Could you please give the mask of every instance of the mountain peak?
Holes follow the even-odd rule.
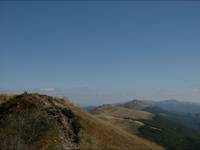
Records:
[[[141,110],[151,105],[153,103],[151,101],[143,100],[133,99],[133,100],[123,103],[118,104],[118,106],[127,107],[125,108],[130,108],[138,110]]]

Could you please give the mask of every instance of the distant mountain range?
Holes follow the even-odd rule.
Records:
[[[189,112],[185,107],[186,103],[175,100],[169,100],[157,102],[144,100],[139,100],[135,99],[129,102],[113,104],[106,104],[96,107],[92,106],[86,107],[86,111],[74,105],[66,98],[61,98],[53,96],[48,96],[43,94],[25,92],[22,94],[0,94],[0,149],[24,150],[29,149],[47,149],[66,150],[64,149],[83,150],[95,149],[102,150],[114,150],[118,149],[133,150],[196,150],[200,149],[200,116],[197,110],[198,104],[188,103],[186,104],[190,106]],[[179,108],[175,112],[173,108]],[[194,106],[195,111],[191,111]]]
[[[112,105],[122,106],[128,108],[136,109],[140,110],[145,108],[148,107],[154,107],[156,106],[168,111],[170,111],[182,113],[200,113],[200,103],[187,102],[183,102],[178,100],[172,99],[160,101],[153,101],[143,100],[133,99],[135,100],[130,100],[132,101],[122,103],[114,104]]]
[[[188,113],[200,113],[200,104],[198,103],[186,102],[182,102],[174,99],[171,99],[162,101],[156,102],[154,102],[154,105],[169,111],[179,112]]]
[[[134,134],[136,134],[152,141],[153,141],[169,150],[195,150],[200,149],[200,108],[198,104],[182,102],[177,100],[168,100],[156,102],[157,101],[151,101],[134,99],[128,102],[113,104],[99,106],[90,111],[91,113],[96,115],[101,119],[111,122],[111,123],[119,126],[128,132]],[[190,109],[187,109],[186,105],[188,105]]]
[[[133,100],[128,102],[115,104],[118,106],[134,109],[146,111],[150,112],[157,115],[161,115],[166,117],[171,120],[175,122],[178,122],[182,124],[187,127],[191,128],[195,130],[199,130],[200,131],[200,103],[184,102],[173,99],[166,100],[162,101],[155,101],[139,100],[135,99]]]

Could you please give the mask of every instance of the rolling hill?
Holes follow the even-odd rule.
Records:
[[[24,93],[20,95],[15,95],[11,97],[1,100],[0,109],[0,149],[19,150],[36,150],[34,149],[43,150],[79,150],[118,150],[163,150],[164,148],[154,143],[139,137],[124,130],[120,127],[87,112],[72,104],[66,99],[62,99],[45,95]]]
[[[140,110],[149,112],[157,115],[161,114],[163,115],[170,120],[181,124],[187,127],[198,131],[199,133],[200,129],[200,103],[184,102],[173,99],[166,100],[162,101],[155,101],[139,100],[135,100],[137,99],[133,100],[128,102],[123,103],[113,104],[111,105],[115,106],[119,106],[124,108],[128,108],[134,110]]]
[[[195,150],[200,149],[200,131],[198,130],[195,131],[194,129],[198,129],[200,124],[199,123],[198,115],[196,114],[179,113],[171,111],[166,110],[157,106],[156,107],[156,102],[151,102],[149,103],[145,101],[139,100],[134,100],[126,103],[110,104],[105,104],[101,106],[97,107],[90,112],[97,117],[101,119],[111,123],[119,127],[129,133],[140,136],[146,139],[153,141],[169,150]]]
[[[151,101],[145,100],[141,100],[135,99],[127,102],[115,104],[114,105],[123,107],[131,109],[141,110],[152,105],[154,103]]]
[[[134,134],[134,135],[138,133],[138,128],[144,125],[143,123],[138,120],[142,119],[147,120],[151,120],[153,116],[153,114],[148,112],[137,110],[125,108],[124,107],[109,105],[103,105],[99,106],[89,112],[94,115],[98,118],[111,123],[130,133]]]
[[[200,149],[200,132],[197,132],[183,125],[178,122],[173,121],[170,119],[162,115],[155,115],[152,120],[139,120],[144,123],[144,126],[141,126],[139,129],[139,135],[150,140],[155,142],[164,147],[168,150],[196,150]]]

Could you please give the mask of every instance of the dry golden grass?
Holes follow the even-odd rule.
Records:
[[[81,150],[165,150],[156,144],[141,138],[137,137],[137,136],[127,132],[119,126],[115,125],[110,122],[101,119],[96,116],[92,115],[76,106],[75,106],[67,100],[56,98],[55,97],[41,96],[38,94],[34,94],[27,96],[26,101],[33,105],[41,106],[45,109],[54,105],[57,110],[62,110],[62,108],[69,110],[73,113],[77,119],[77,123],[80,124],[80,130],[78,134],[79,135],[78,148]],[[63,143],[60,136],[63,134],[57,133],[57,130],[49,130],[48,134],[43,135],[40,139],[32,146],[38,149],[50,149],[50,146],[53,150],[55,145],[55,149],[60,149],[58,143],[63,146]],[[19,108],[23,108],[29,105],[23,105]],[[119,112],[115,113],[116,114],[125,111],[121,109]],[[127,115],[132,112],[127,112],[126,116]],[[34,100],[37,99],[37,101]]]
[[[137,137],[137,136],[127,132],[118,126],[111,123],[98,118],[98,117],[92,115],[73,105],[69,103],[64,102],[66,106],[67,107],[71,109],[78,117],[81,125],[82,126],[80,134],[80,142],[79,146],[81,150],[163,150],[165,149],[161,147],[156,144],[141,138]],[[141,117],[150,117],[153,115],[144,113]],[[128,113],[133,113],[132,111]]]
[[[122,118],[137,119],[152,119],[153,115],[152,113],[147,112],[138,110],[130,109],[122,107],[112,106],[108,105],[108,106],[97,107],[96,109],[92,110],[92,112],[91,113],[96,115],[108,117],[118,118]]]
[[[101,106],[100,106],[91,111],[91,113],[100,119],[110,123],[121,128],[123,130],[129,133],[136,135],[138,132],[138,128],[144,125],[143,123],[137,120],[138,119],[145,119],[147,120],[152,119],[153,116],[154,115],[148,112],[138,110],[130,109],[122,107],[109,105],[103,105]]]
[[[0,93],[0,104],[7,101],[11,98],[17,95],[13,93]]]

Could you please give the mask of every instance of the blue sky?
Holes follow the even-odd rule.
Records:
[[[95,95],[90,97],[90,93],[99,91],[106,95],[101,99],[119,100],[123,99],[123,96],[116,98],[116,95],[126,95],[126,99],[134,97],[154,99],[177,98],[196,101],[200,100],[200,58],[200,2],[89,2],[2,2],[0,4],[0,66],[1,70],[0,81],[0,89],[30,89],[34,88],[77,89],[97,89],[92,91],[84,90],[89,95],[86,99],[96,99]]]

